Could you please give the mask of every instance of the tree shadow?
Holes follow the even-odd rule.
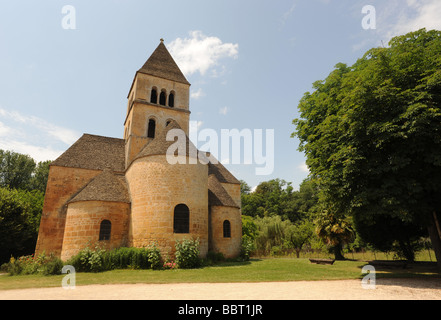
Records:
[[[441,289],[441,273],[436,262],[418,262],[396,261],[368,261],[359,267],[362,268],[365,266],[370,265],[374,266],[377,283],[378,285],[397,286],[406,287],[414,289]],[[365,273],[359,278],[363,278],[367,274]]]
[[[257,259],[253,258],[247,261],[241,261],[227,260],[219,262],[214,263],[209,265],[206,266],[208,267],[236,267],[249,265],[253,262],[263,261],[261,259]]]

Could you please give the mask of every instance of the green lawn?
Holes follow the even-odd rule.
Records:
[[[160,271],[146,270],[117,270],[100,273],[76,273],[76,285],[136,283],[181,283],[204,282],[249,282],[315,280],[362,279],[361,268],[366,264],[361,261],[337,261],[332,265],[321,265],[311,264],[308,259],[282,258],[272,258],[270,259],[253,259],[248,262],[240,262],[223,263],[216,266],[206,267],[200,269],[180,270],[164,270]],[[0,290],[14,289],[34,287],[49,287],[60,286],[63,276],[16,276],[0,275]],[[404,270],[393,270],[392,273],[388,272],[377,273],[377,277],[440,276],[434,269],[426,268],[412,268]]]

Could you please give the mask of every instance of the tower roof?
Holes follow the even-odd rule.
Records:
[[[143,66],[138,72],[155,76],[166,79],[190,85],[190,84],[185,77],[164,44],[161,38],[161,42]]]

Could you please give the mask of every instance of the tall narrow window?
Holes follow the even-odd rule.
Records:
[[[229,221],[227,220],[226,219],[223,223],[223,237],[226,238],[231,238],[231,225]]]
[[[166,93],[163,91],[161,91],[160,95],[159,104],[165,106],[166,104]]]
[[[111,222],[108,220],[103,220],[100,225],[99,241],[106,240],[110,240],[111,232]]]
[[[152,88],[151,95],[151,97],[150,102],[156,104],[157,104],[157,92],[156,88]]]
[[[175,207],[174,212],[174,233],[189,233],[189,208],[184,204],[180,204]]]
[[[150,119],[148,123],[147,137],[150,138],[155,138],[155,135],[156,123],[154,119]]]
[[[169,96],[169,107],[174,107],[174,94],[172,91]]]

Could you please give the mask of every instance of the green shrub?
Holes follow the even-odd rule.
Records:
[[[249,261],[251,252],[253,252],[255,249],[254,239],[246,235],[243,235],[242,238],[241,246],[240,257],[239,255],[240,260],[245,261]]]
[[[42,271],[43,275],[47,276],[50,275],[57,275],[61,274],[62,269],[64,265],[61,259],[55,257],[49,261],[42,266]]]
[[[161,254],[159,248],[158,249],[156,245],[152,245],[148,247],[147,248],[148,253],[147,253],[149,264],[150,262],[150,268],[156,270],[161,269],[162,267],[162,261]]]
[[[11,275],[25,275],[36,274],[51,275],[60,274],[63,267],[63,262],[57,257],[52,254],[47,257],[44,253],[37,256],[32,255],[28,256],[23,256],[16,259],[12,257],[6,267],[7,272]]]
[[[202,262],[201,258],[199,256],[200,253],[199,248],[199,239],[193,240],[184,239],[183,241],[176,241],[175,245],[176,253],[175,252],[176,258],[176,262],[179,268],[187,269],[200,267]]]
[[[124,247],[115,249],[108,251],[103,250],[97,247],[94,251],[89,248],[84,249],[78,254],[70,259],[68,263],[69,264],[75,267],[76,271],[81,272],[97,272],[116,269],[159,269],[162,267],[160,251],[155,245],[153,245],[146,248],[130,248]]]

